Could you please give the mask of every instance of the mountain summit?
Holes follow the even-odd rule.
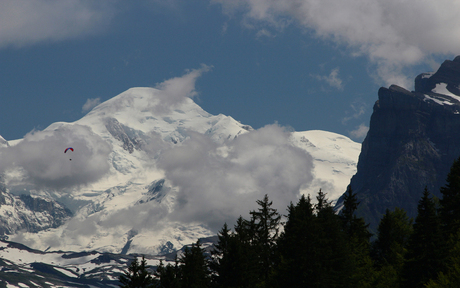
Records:
[[[321,187],[331,199],[337,199],[355,171],[360,145],[341,135],[323,131],[290,132],[274,123],[256,130],[225,115],[212,115],[206,112],[189,97],[192,93],[180,85],[179,78],[175,78],[159,88],[132,88],[92,109],[86,116],[73,123],[56,122],[42,131],[31,132],[21,139],[0,143],[0,153],[3,194],[18,203],[28,201],[31,205],[14,206],[18,215],[24,215],[10,230],[3,229],[4,237],[40,250],[65,251],[97,250],[103,252],[124,253],[166,254],[194,242],[199,238],[215,235],[225,222],[231,224],[241,215],[245,216],[264,195],[268,194],[281,213],[304,192],[315,195]],[[52,213],[37,214],[34,203],[46,203],[51,210],[61,209],[60,218],[51,221]],[[8,206],[1,205],[0,220],[9,217]],[[36,215],[46,216],[49,223],[45,225],[29,225],[43,220]],[[68,146],[74,149],[63,153]]]
[[[415,91],[409,91],[400,87],[393,85],[388,88],[381,88],[378,92],[378,100],[375,104],[367,136],[363,142],[356,175],[351,180],[350,185],[361,203],[358,209],[359,215],[364,217],[371,224],[371,228],[376,229],[379,221],[386,209],[393,209],[397,207],[405,209],[410,217],[415,217],[417,213],[417,204],[426,186],[433,195],[440,196],[439,188],[445,185],[447,175],[454,160],[460,156],[460,92],[460,55],[452,61],[447,60],[440,67],[436,73],[423,73],[415,78]],[[339,199],[338,203],[339,207],[344,199]]]

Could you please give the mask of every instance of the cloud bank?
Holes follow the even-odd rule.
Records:
[[[300,196],[299,191],[303,185],[309,184],[312,180],[312,157],[299,148],[292,146],[288,140],[290,134],[278,125],[270,125],[257,130],[241,135],[237,138],[222,145],[217,144],[208,137],[191,131],[188,138],[183,144],[163,153],[160,157],[158,166],[165,171],[166,178],[170,180],[174,186],[179,187],[179,192],[174,213],[169,217],[182,222],[192,222],[197,221],[206,223],[216,232],[224,222],[229,223],[236,220],[241,214],[246,218],[249,211],[257,208],[256,199],[262,199],[266,193],[274,203],[275,208],[284,213],[290,201],[295,201]]]
[[[406,67],[424,62],[429,64],[433,61],[432,56],[440,54],[445,55],[456,55],[460,49],[460,18],[458,14],[460,2],[453,0],[425,1],[411,0],[404,1],[394,0],[327,0],[323,1],[309,0],[209,0],[212,3],[221,5],[223,12],[233,16],[242,14],[244,26],[257,29],[256,37],[267,36],[272,37],[275,31],[281,31],[294,23],[322,39],[333,42],[351,49],[353,55],[365,55],[376,67],[376,77],[384,81],[387,85],[396,84],[409,88],[412,84],[412,79],[407,79],[402,71]],[[0,47],[28,45],[43,41],[57,41],[94,34],[102,31],[109,26],[112,20],[122,9],[121,1],[57,0],[53,1],[45,0],[28,1],[24,0],[5,0],[0,2]],[[181,2],[169,1],[150,1],[155,5],[167,3],[169,7],[180,8]]]
[[[460,49],[460,18],[457,13],[460,9],[460,2],[452,0],[429,1],[407,0],[409,1],[389,0],[327,0],[323,1],[307,0],[212,0],[212,2],[221,4],[224,12],[233,14],[237,11],[244,11],[244,23],[250,23],[259,29],[264,29],[267,25],[280,30],[294,21],[302,27],[314,32],[318,37],[351,47],[355,55],[366,55],[377,67],[378,76],[388,84],[408,85],[407,79],[401,75],[401,69],[424,61],[429,62],[432,54],[457,54]]]
[[[26,178],[22,180],[43,188],[55,189],[55,190],[83,185],[96,181],[109,171],[108,155],[112,151],[112,147],[91,131],[87,126],[75,125],[63,126],[53,131],[38,131],[27,134],[22,141],[15,145],[10,147],[0,148],[0,173],[13,169],[18,168],[22,170]],[[67,147],[73,147],[74,151],[64,152]]]
[[[158,167],[162,169],[168,182],[180,190],[174,196],[174,203],[172,207],[159,202],[153,201],[128,207],[108,213],[91,213],[86,217],[75,217],[70,220],[61,234],[44,234],[40,237],[41,245],[55,247],[63,245],[88,245],[88,238],[98,239],[100,231],[111,231],[107,242],[110,246],[116,237],[123,238],[128,229],[142,233],[146,231],[164,231],[159,233],[171,233],[166,231],[175,227],[183,227],[189,236],[195,232],[187,229],[198,223],[216,233],[225,222],[232,226],[240,215],[247,219],[250,217],[249,212],[258,208],[256,200],[262,199],[266,193],[273,202],[273,207],[284,215],[290,202],[296,202],[300,195],[300,189],[309,185],[313,180],[312,170],[313,166],[313,158],[303,150],[292,145],[289,141],[290,132],[276,124],[267,126],[242,135],[224,144],[218,144],[207,136],[193,131],[188,131],[188,139],[163,152],[158,159]],[[11,239],[34,246],[34,238],[20,232]]]
[[[43,41],[58,41],[82,36],[97,33],[104,29],[107,26],[114,15],[113,1],[63,0],[37,0],[33,1],[23,0],[2,0],[0,3],[0,48],[7,46],[19,46],[28,45]]]

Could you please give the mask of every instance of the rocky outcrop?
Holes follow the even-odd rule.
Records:
[[[363,142],[356,173],[352,178],[350,184],[361,203],[358,209],[358,215],[364,216],[369,225],[374,232],[386,209],[402,208],[406,210],[409,216],[415,217],[417,213],[417,204],[426,186],[432,194],[440,197],[439,188],[445,185],[447,175],[454,160],[460,157],[460,104],[459,100],[460,68],[460,56],[451,61],[445,61],[436,73],[432,74],[426,73],[420,74],[415,81],[415,91],[411,92],[394,85],[388,88],[380,88],[371,118],[369,132]],[[342,203],[342,198],[336,203],[339,207]]]
[[[9,193],[6,188],[0,174],[0,239],[7,239],[9,235],[13,234],[19,231],[38,232],[46,229],[59,227],[61,225],[72,216],[71,211],[56,201],[38,196],[23,195],[15,196]]]
[[[125,126],[118,122],[118,120],[114,118],[105,118],[105,124],[106,128],[113,137],[118,140],[122,142],[122,147],[130,153],[134,153],[134,149],[140,150],[143,145],[145,145],[145,141],[138,135],[138,131],[136,131]]]
[[[415,82],[415,91],[423,93],[431,92],[435,88],[437,84],[442,83],[447,83],[447,90],[456,95],[460,95],[460,87],[458,86],[460,82],[460,56],[457,56],[453,61],[447,60],[443,63],[439,70],[435,74],[429,73],[423,73],[416,77]]]

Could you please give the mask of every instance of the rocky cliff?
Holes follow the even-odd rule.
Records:
[[[391,210],[397,207],[405,209],[410,217],[415,217],[417,213],[417,204],[426,186],[433,195],[440,196],[439,188],[445,185],[446,176],[454,160],[460,156],[460,55],[452,61],[446,60],[436,73],[423,73],[415,78],[415,91],[409,91],[394,85],[387,88],[380,88],[378,96],[370,122],[370,128],[367,136],[363,142],[356,173],[352,178],[350,184],[361,203],[357,213],[365,218],[371,225],[371,229],[375,231],[379,221],[387,208]],[[338,206],[342,204],[342,199],[338,199]]]

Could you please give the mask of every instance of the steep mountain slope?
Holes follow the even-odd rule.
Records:
[[[8,145],[8,141],[6,141],[0,134],[0,148],[4,147],[8,147],[9,143]]]
[[[170,104],[163,90],[151,88],[132,88],[96,107],[83,118],[73,123],[56,122],[42,131],[33,132],[18,140],[8,141],[0,151],[3,163],[8,163],[1,169],[4,174],[5,192],[14,197],[30,197],[58,201],[71,210],[73,216],[60,225],[43,226],[42,229],[10,230],[4,232],[9,239],[41,250],[54,251],[58,250],[71,251],[97,250],[101,252],[124,253],[166,254],[200,238],[214,235],[224,222],[231,224],[240,215],[244,216],[255,207],[255,201],[267,193],[283,213],[290,201],[295,201],[301,193],[315,194],[321,187],[331,199],[336,199],[344,190],[350,178],[355,172],[360,145],[341,135],[322,131],[288,132],[275,124],[256,130],[227,116],[208,114],[188,97]],[[74,147],[74,152],[62,153],[68,147]]]
[[[293,132],[290,140],[296,146],[304,150],[313,157],[314,166],[313,171],[314,178],[307,188],[303,190],[303,194],[310,194],[313,199],[320,188],[325,194],[326,192],[329,199],[336,201],[348,185],[352,175],[356,174],[357,159],[361,149],[361,145],[342,135],[330,132],[317,130],[310,130],[312,131]]]
[[[445,180],[453,161],[460,156],[460,94],[460,57],[456,57],[453,61],[446,60],[436,73],[422,73],[415,80],[415,91],[411,92],[394,85],[388,88],[381,88],[378,93],[379,100],[375,103],[368,134],[362,145],[362,150],[359,158],[357,174],[351,179],[350,185],[361,203],[358,213],[366,218],[373,229],[377,227],[379,220],[387,208],[391,210],[395,207],[404,208],[410,217],[415,217],[417,212],[417,204],[426,186],[433,195],[439,196],[439,188],[445,185]],[[342,203],[340,198],[338,205]]]

